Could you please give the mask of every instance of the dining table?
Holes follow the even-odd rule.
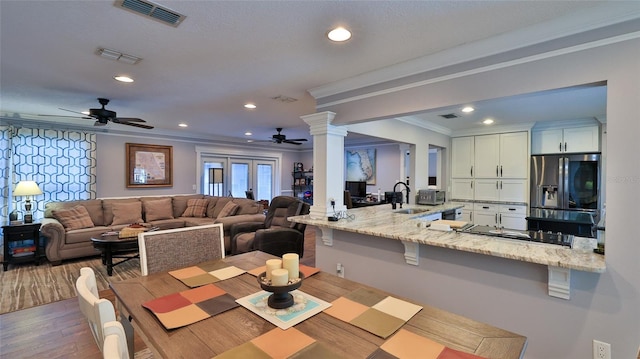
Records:
[[[185,284],[166,271],[145,276],[109,283],[116,297],[117,308],[126,328],[140,336],[156,358],[213,358],[255,339],[278,327],[242,305],[191,324],[168,330],[154,313],[142,305],[152,300],[191,289]],[[457,351],[474,354],[484,358],[522,358],[527,345],[527,337],[422,303],[324,272],[320,271],[304,278],[299,290],[330,304],[358,290],[382,296],[391,296],[399,300],[418,305],[422,308],[402,325],[403,332],[415,334]],[[336,357],[351,358],[382,358],[374,354],[388,339],[321,311],[291,327],[328,348]],[[254,251],[224,258],[219,260],[246,272],[213,284],[236,299],[244,298],[262,290],[257,277],[247,272],[266,265],[266,261],[277,257],[259,251]],[[409,277],[406,285],[410,285]]]

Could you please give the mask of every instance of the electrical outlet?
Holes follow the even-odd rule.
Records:
[[[336,271],[336,275],[339,277],[344,278],[344,267],[341,263],[337,263]]]
[[[597,340],[593,340],[593,358],[596,359],[611,359],[611,345],[608,343],[602,342]]]

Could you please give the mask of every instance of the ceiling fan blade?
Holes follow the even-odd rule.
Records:
[[[293,141],[295,140],[290,140],[286,139],[282,141],[282,142],[290,144],[299,145],[303,144],[302,143],[298,142]]]
[[[97,118],[92,116],[81,112],[70,110],[62,108],[58,108],[61,110],[70,112],[82,115],[83,117],[81,118],[86,119]],[[54,116],[53,114],[52,116]]]
[[[77,116],[58,115],[44,114],[37,114],[37,116],[44,117],[51,117],[64,118],[83,119],[90,119],[92,118],[85,115],[83,117]]]
[[[292,141],[307,141],[307,139],[303,138],[299,138],[301,139],[287,139],[285,140]]]
[[[145,129],[152,129],[155,127],[147,125],[135,122],[114,122],[116,123],[137,127]]]
[[[115,123],[116,121],[119,122],[146,122],[145,120],[138,118],[132,118],[118,117],[114,119],[112,119]]]
[[[106,122],[96,121],[94,122],[94,126],[105,126],[107,123]]]

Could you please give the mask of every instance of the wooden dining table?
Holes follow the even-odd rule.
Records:
[[[144,302],[189,289],[186,285],[166,272],[110,283],[117,300],[117,305],[128,327],[141,337],[157,358],[212,358],[272,330],[276,326],[242,306],[180,328],[167,330],[152,312],[142,306]],[[419,305],[424,307],[401,328],[428,338],[450,348],[489,358],[522,358],[527,342],[526,337],[452,313],[324,272],[320,272],[304,279],[300,290],[329,303],[357,289],[363,288]],[[384,343],[385,339],[338,319],[323,311],[297,324],[294,328],[313,338],[344,358],[366,358]],[[253,294],[261,290],[255,276],[245,272],[239,276],[213,283],[237,299]],[[275,257],[262,252],[256,251],[224,258],[224,262],[247,271],[265,265],[266,260]]]

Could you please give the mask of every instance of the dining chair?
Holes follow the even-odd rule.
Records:
[[[103,359],[129,359],[130,355],[128,349],[127,340],[124,329],[121,323],[117,321],[112,321],[104,324],[104,336],[103,355]]]
[[[88,267],[83,267],[80,271],[80,276],[76,281],[76,289],[78,296],[80,309],[87,320],[95,340],[101,352],[103,351],[104,335],[104,324],[113,321],[117,321],[113,304],[108,299],[99,299],[94,270]]]
[[[221,223],[206,225],[139,233],[138,237],[141,271],[143,276],[155,273],[178,269],[194,265],[199,263],[216,259],[222,259],[225,255],[223,233],[223,227]]]

